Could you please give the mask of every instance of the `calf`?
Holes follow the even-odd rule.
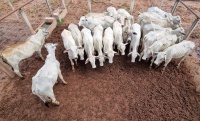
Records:
[[[61,104],[56,100],[53,90],[53,86],[59,81],[57,81],[58,75],[64,84],[67,84],[63,78],[62,73],[61,75],[60,64],[58,60],[57,62],[55,55],[55,51],[57,44],[48,43],[46,44],[45,45],[46,50],[47,48],[48,54],[46,58],[45,63],[38,71],[34,77],[32,77],[32,93],[36,95],[41,99],[42,99],[47,107],[49,107],[48,104],[49,102],[53,102],[52,103],[57,105]]]
[[[130,53],[127,55],[130,56],[131,54],[131,62],[133,62],[134,63],[137,56],[140,56],[138,52],[138,47],[140,43],[141,33],[141,26],[138,24],[136,23],[132,25],[133,30],[132,37],[132,38],[129,51]],[[132,48],[132,52],[130,52],[131,50]]]
[[[96,68],[95,60],[100,58],[95,56],[94,55],[94,49],[93,42],[93,38],[91,34],[91,31],[89,29],[85,28],[83,28],[81,32],[83,38],[84,48],[88,58],[86,59],[85,63],[86,65],[89,61],[91,63],[92,67],[92,68]]]
[[[76,46],[75,42],[72,36],[71,32],[65,29],[64,29],[61,34],[62,39],[64,44],[65,49],[67,49],[62,53],[64,53],[68,52],[68,56],[72,66],[72,70],[75,71],[74,66],[73,58],[75,61],[77,65],[77,61],[78,55],[77,57],[78,52],[77,54],[78,49],[82,49],[82,47],[80,47]]]
[[[182,58],[180,62],[178,63],[177,68],[181,65],[180,64],[186,57],[188,55],[191,53],[195,46],[194,42],[184,40],[184,41],[181,42],[177,44],[171,46],[166,49],[162,52],[158,52],[157,55],[157,57],[155,61],[154,60],[154,65],[155,63],[158,67],[164,60],[165,62],[164,67],[162,71],[162,73],[163,73],[165,69],[168,64],[172,59],[173,58]]]
[[[42,48],[45,41],[45,36],[49,33],[43,30],[45,29],[39,29],[37,33],[29,37],[26,41],[19,43],[13,45],[7,48],[1,53],[1,57],[3,61],[4,61],[12,67],[15,73],[16,74],[20,77],[23,78],[23,77],[20,72],[19,67],[19,65],[18,65],[21,60],[28,58],[32,56],[34,52],[37,52],[42,59],[43,61],[44,59],[41,53],[41,48]]]
[[[71,33],[75,41],[76,45],[76,46],[81,47],[83,46],[83,42],[81,33],[79,29],[78,30],[78,26],[72,23],[72,25],[71,23],[68,27],[68,29]],[[80,56],[80,60],[84,60],[84,48],[80,49],[78,49],[78,55]]]
[[[100,66],[103,66],[103,64],[105,60],[105,56],[104,56],[102,51],[103,45],[102,41],[103,35],[103,27],[100,25],[99,25],[95,27],[94,30],[93,41],[94,39],[94,48],[98,53],[99,60],[100,64]]]
[[[121,24],[117,21],[116,20],[113,24],[113,28],[114,40],[114,46],[117,45],[117,49],[121,52],[122,55],[125,55],[125,51],[127,43],[125,44],[123,43],[122,32],[122,28]]]
[[[104,33],[103,42],[104,47],[103,48],[104,53],[106,54],[109,60],[109,63],[113,63],[113,58],[115,53],[116,54],[118,53],[114,51],[113,48],[113,44],[114,40],[113,31],[109,26],[105,31]]]

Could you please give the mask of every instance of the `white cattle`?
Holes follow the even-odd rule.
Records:
[[[103,27],[100,25],[99,25],[94,28],[94,32],[92,33],[94,33],[93,37],[94,43],[94,48],[98,53],[99,60],[100,64],[100,66],[103,66],[104,60],[105,62],[105,57],[102,51],[103,45],[102,38],[103,40]]]
[[[83,47],[83,42],[81,33],[77,25],[76,25],[72,23],[68,26],[68,29],[71,33],[73,37],[74,41],[75,39],[76,46],[81,47]],[[84,60],[84,48],[80,49],[78,49],[78,55],[80,56],[80,60]]]
[[[115,7],[109,6],[107,9],[109,17],[110,16],[116,18],[118,15],[118,13]]]
[[[154,60],[154,65],[155,63],[158,67],[164,60],[165,62],[164,67],[162,73],[164,72],[165,68],[168,64],[173,58],[182,58],[180,62],[178,63],[177,68],[179,67],[181,62],[185,59],[185,57],[191,53],[195,46],[194,42],[189,41],[185,40],[177,44],[171,46],[166,49],[162,52],[158,52],[157,55],[157,57],[155,61]]]
[[[93,30],[97,25],[101,25],[103,28],[112,27],[113,23],[115,19],[109,16],[104,16],[106,17],[101,18],[87,17],[83,16],[80,18],[79,25],[80,26],[82,26],[87,28],[91,30],[92,32]]]
[[[150,58],[151,55],[152,57],[151,63],[150,66],[151,69],[153,62],[155,59],[156,58],[155,53],[162,51],[167,48],[171,46],[172,45],[174,45],[177,40],[177,36],[175,35],[167,34],[169,35],[164,35],[166,36],[157,41],[152,44],[153,45],[149,47],[147,53],[146,52],[147,58]]]
[[[73,58],[75,61],[77,65],[77,61],[78,55],[77,57],[78,51],[78,49],[82,49],[82,47],[80,47],[76,46],[75,41],[72,36],[71,32],[65,29],[64,29],[61,34],[62,39],[64,44],[64,46],[66,50],[65,49],[64,53],[68,52],[68,56],[72,66],[72,70],[75,71],[74,66]]]
[[[21,60],[31,57],[34,53],[35,52],[37,52],[42,59],[43,61],[44,59],[41,53],[41,48],[42,48],[45,41],[45,36],[49,33],[44,30],[40,29],[39,29],[37,33],[29,37],[26,41],[12,45],[4,50],[2,51],[1,56],[2,60],[6,63],[10,65],[13,69],[15,73],[16,74],[20,77],[23,78],[23,77],[20,72],[19,67],[19,65],[18,65]]]
[[[154,15],[156,14],[162,18],[166,18],[172,20],[173,22],[178,24],[181,23],[181,19],[180,16],[172,16],[172,14],[170,13],[168,13],[164,11],[157,7],[152,7],[148,8],[147,12],[148,12]]]
[[[131,19],[126,18],[125,21],[125,23],[122,29],[123,42],[126,43],[130,43],[131,42],[132,32],[133,34],[132,25],[133,23],[129,20]]]
[[[156,41],[162,38],[166,38],[165,37],[166,34],[177,35],[178,38],[182,37],[185,33],[184,29],[181,27],[178,28],[174,30],[173,30],[170,28],[166,29],[168,28],[163,29],[159,31],[152,31],[148,33],[148,34],[144,36],[143,40],[142,47],[144,47],[144,48],[141,53],[140,59],[139,59],[140,61],[142,57],[143,60],[147,60],[145,59],[151,56],[146,53],[149,53],[147,49],[148,48]],[[179,39],[176,40],[180,41]],[[177,44],[177,41],[176,42]]]
[[[56,99],[53,91],[53,87],[58,81],[57,82],[58,75],[64,84],[67,84],[63,78],[62,74],[61,73],[59,60],[58,62],[55,56],[55,51],[57,44],[49,43],[48,43],[46,44],[45,45],[46,50],[47,48],[48,54],[46,58],[45,63],[38,71],[34,77],[32,77],[32,93],[36,95],[43,100],[46,106],[49,107],[48,104],[49,102],[53,102],[51,103],[58,105],[60,104]]]
[[[105,31],[104,33],[103,42],[104,47],[103,48],[104,53],[106,54],[109,60],[109,63],[113,63],[113,58],[115,53],[116,54],[118,53],[114,51],[113,48],[113,44],[114,40],[113,31],[109,26]]]
[[[160,26],[165,28],[169,27],[173,29],[174,29],[178,28],[180,23],[179,23],[175,20],[174,20],[167,18],[162,18],[164,19],[158,18],[159,17],[153,15],[152,13],[144,12],[145,13],[141,13],[138,17],[138,23],[141,25],[142,29],[145,24],[149,24],[153,22],[154,23]]]
[[[116,20],[113,24],[113,28],[114,40],[114,46],[117,45],[117,49],[121,52],[122,55],[126,55],[125,54],[126,45],[129,43],[124,44],[123,42],[122,31],[122,25],[117,21]]]
[[[141,33],[141,26],[138,24],[136,23],[132,25],[133,30],[132,37],[132,38],[129,51],[130,53],[127,55],[130,56],[131,54],[131,62],[135,62],[136,57],[139,56],[140,56],[138,52],[138,47],[140,43]],[[132,52],[130,52],[131,50],[132,48]]]
[[[83,38],[84,48],[88,58],[86,59],[85,63],[86,65],[89,61],[91,63],[92,67],[92,68],[96,68],[95,60],[100,58],[97,58],[99,57],[94,56],[94,49],[93,42],[93,38],[91,34],[91,31],[89,29],[85,28],[83,28],[81,32]]]
[[[134,22],[134,17],[129,14],[125,9],[120,9],[122,8],[118,9],[117,11],[119,15],[124,17],[124,20],[119,19],[123,22],[121,23],[124,23],[124,24],[121,25],[124,25],[125,24],[124,22],[125,19],[129,20],[127,21],[131,23],[130,28],[131,26]],[[119,17],[118,16],[118,18],[119,18]],[[125,20],[125,22],[126,22],[126,21]]]

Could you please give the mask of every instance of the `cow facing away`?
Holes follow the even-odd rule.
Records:
[[[59,105],[59,103],[56,99],[54,94],[53,89],[54,84],[58,82],[57,80],[58,76],[62,81],[65,84],[67,84],[65,80],[64,80],[62,75],[61,72],[60,68],[60,64],[57,60],[55,56],[55,51],[57,44],[49,43],[45,44],[45,46],[46,50],[47,48],[48,54],[46,58],[45,63],[38,71],[34,77],[32,77],[32,93],[36,95],[41,99],[42,99],[46,106],[48,107],[48,103],[51,102],[56,105]]]

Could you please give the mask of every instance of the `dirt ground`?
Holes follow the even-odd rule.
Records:
[[[106,61],[104,67],[99,67],[99,63],[97,62],[97,69],[92,69],[90,64],[86,65],[85,66],[84,61],[78,61],[78,66],[75,66],[75,72],[72,72],[69,60],[62,52],[64,49],[60,34],[63,29],[65,29],[67,24],[72,23],[78,23],[79,18],[87,13],[87,1],[74,0],[76,3],[70,3],[68,7],[68,13],[63,24],[55,29],[50,37],[45,42],[59,43],[56,52],[56,56],[60,63],[63,76],[68,83],[67,85],[59,83],[54,86],[54,92],[57,100],[61,102],[60,106],[50,105],[50,108],[45,107],[42,101],[36,96],[31,93],[31,79],[41,67],[44,63],[36,54],[20,63],[21,72],[25,75],[25,79],[21,81],[18,77],[11,79],[0,70],[0,121],[33,121],[58,121],[87,120],[104,121],[111,120],[115,121],[130,120],[134,121],[141,120],[149,120],[156,121],[160,120],[187,121],[200,121],[200,97],[195,89],[195,85],[200,84],[199,80],[200,68],[200,61],[195,57],[195,53],[191,56],[187,57],[178,70],[176,67],[177,61],[171,62],[166,69],[166,71],[162,76],[160,72],[161,68],[155,69],[149,69],[149,63],[141,62],[131,63],[129,57],[120,55],[114,57],[114,63],[110,64]],[[13,16],[0,23],[0,42],[5,41],[0,47],[1,49],[10,44],[25,40],[30,34],[30,33],[27,27],[21,23],[14,21],[14,16]],[[130,0],[93,0],[92,9],[93,12],[103,12],[108,6],[112,5],[118,8],[124,8],[128,10]],[[179,6],[177,10],[176,14],[180,14],[183,20],[183,27],[187,30],[194,18],[183,7]],[[136,21],[138,13],[135,11],[144,11],[152,4],[146,0],[141,0],[135,2],[134,16]],[[43,16],[48,14],[42,9],[39,14],[36,12],[34,17],[31,17],[31,13],[27,12],[35,29],[40,24]],[[200,37],[199,25],[190,38],[193,41],[198,45]],[[170,12],[171,7],[174,3],[174,0],[170,0],[164,3],[163,9]],[[199,2],[185,2],[188,4],[196,11],[200,13]],[[31,4],[30,4],[33,8],[39,4],[39,0]],[[47,51],[43,47],[42,52],[43,56],[47,56]],[[60,4],[59,1],[51,4],[54,8]],[[9,11],[7,7],[4,6],[2,11]],[[19,2],[15,2],[16,6],[21,4]],[[14,32],[12,33],[11,28],[18,32]],[[0,6],[5,5],[0,2]],[[25,10],[29,10],[28,6]],[[45,6],[43,2],[41,5]],[[42,17],[38,19],[39,15]]]

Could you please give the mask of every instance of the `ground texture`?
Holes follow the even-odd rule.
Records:
[[[23,121],[55,121],[88,120],[103,121],[112,120],[116,121],[129,120],[135,121],[140,120],[149,120],[156,121],[160,120],[187,121],[191,120],[196,121],[200,121],[200,98],[198,94],[195,90],[195,84],[198,84],[200,70],[199,69],[199,60],[196,60],[195,57],[189,56],[182,64],[179,69],[175,68],[178,61],[171,62],[162,76],[160,72],[161,68],[155,69],[149,69],[149,62],[141,62],[131,63],[129,57],[120,55],[114,57],[114,63],[110,64],[106,61],[104,67],[99,67],[99,64],[97,60],[97,69],[92,69],[90,64],[86,65],[85,66],[84,61],[78,61],[78,66],[75,66],[75,72],[72,72],[69,60],[62,52],[64,49],[60,34],[63,29],[65,29],[67,24],[72,23],[77,23],[80,17],[81,16],[87,14],[87,2],[74,0],[76,3],[69,3],[68,12],[64,23],[56,28],[46,42],[58,43],[58,46],[56,50],[56,56],[60,63],[63,76],[68,83],[67,85],[63,85],[61,81],[53,87],[57,100],[61,102],[60,106],[50,105],[50,108],[45,107],[41,100],[31,92],[31,78],[35,75],[37,71],[44,63],[41,59],[39,59],[37,54],[35,54],[30,58],[25,60],[20,63],[21,72],[25,75],[25,79],[21,81],[18,77],[11,79],[0,70],[0,121],[17,121],[15,120]],[[22,42],[28,36],[30,35],[28,28],[22,24],[18,22],[7,25],[4,23],[11,21],[12,17],[10,19],[0,23],[0,32],[4,33],[0,35],[0,39],[4,38],[5,42],[2,43],[2,48],[12,43],[6,42],[6,40],[14,40],[13,43],[17,43],[17,39]],[[129,0],[116,0],[93,0],[93,4],[92,8],[93,12],[103,12],[108,6],[112,5],[119,8],[121,7],[127,9],[129,6]],[[136,1],[136,5],[134,15],[136,21],[138,13],[135,11],[144,11],[152,4],[144,0]],[[11,39],[5,33],[11,30],[12,26],[17,31],[24,35],[13,35]],[[196,42],[199,40],[199,28],[192,34],[191,39]],[[169,1],[164,4],[163,9],[170,11],[174,1]],[[199,2],[188,2],[198,12],[200,11],[198,6]],[[45,56],[47,55],[47,51],[43,48],[41,53]],[[191,23],[187,22],[183,22],[184,27],[188,27]],[[180,10],[184,7],[180,7],[177,11],[177,13],[182,15]],[[39,21],[33,24],[36,29],[39,24]],[[183,21],[186,20],[187,12],[183,17]],[[59,5],[55,1],[54,6]],[[30,21],[34,21],[34,16]]]

